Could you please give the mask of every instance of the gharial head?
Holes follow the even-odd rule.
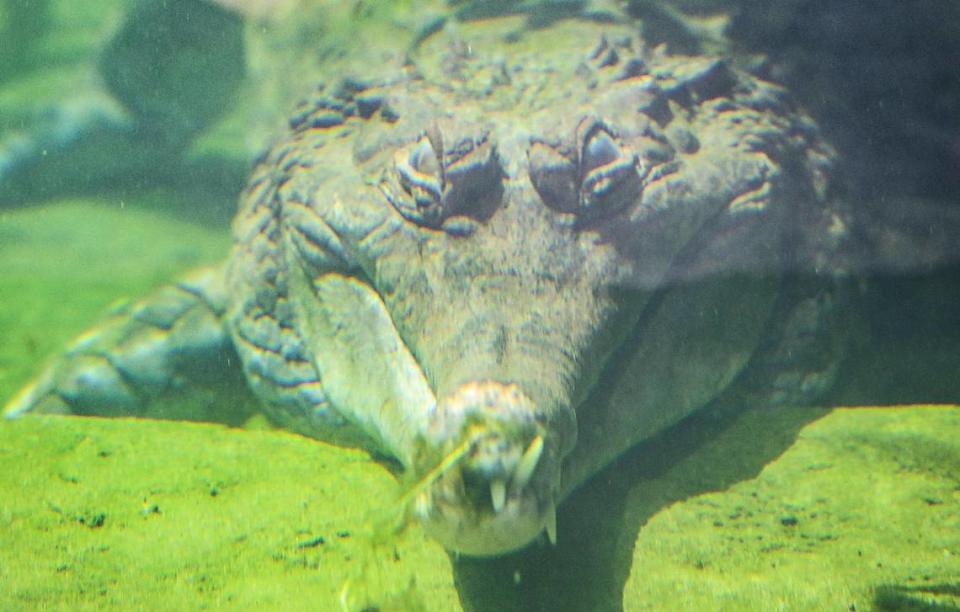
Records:
[[[261,261],[278,261],[258,272],[270,286],[286,287],[282,274],[296,274],[315,289],[334,274],[363,285],[379,304],[427,390],[429,407],[400,424],[392,420],[386,447],[402,461],[417,483],[408,496],[415,515],[450,550],[490,556],[523,547],[543,531],[553,536],[555,504],[575,482],[561,473],[578,437],[578,421],[608,359],[638,323],[645,306],[665,284],[714,272],[713,266],[777,266],[784,207],[771,206],[777,167],[767,155],[799,148],[780,137],[789,131],[769,120],[764,110],[782,104],[776,91],[745,87],[730,67],[717,61],[671,61],[631,40],[628,34],[601,35],[613,25],[558,24],[545,39],[504,47],[500,30],[464,45],[426,47],[406,75],[376,83],[350,82],[318,93],[291,121],[292,138],[274,150],[260,206],[248,213],[251,241],[269,236],[269,246],[248,248]],[[298,294],[293,307],[308,319],[326,307],[307,290]],[[386,401],[363,417],[375,425],[389,408]],[[797,129],[789,138],[807,138]]]
[[[436,100],[434,92],[402,93],[384,100],[400,118],[390,135],[399,139],[394,147],[379,146],[366,167],[370,208],[388,211],[390,219],[362,244],[363,258],[371,262],[372,280],[400,334],[421,367],[437,399],[413,455],[413,473],[425,483],[413,501],[414,515],[449,549],[472,555],[493,555],[523,547],[542,532],[555,536],[555,506],[561,494],[561,464],[577,440],[575,409],[614,344],[611,339],[630,317],[617,317],[622,301],[612,288],[630,272],[630,263],[592,224],[610,224],[638,198],[647,167],[620,132],[592,113],[573,117],[549,126],[546,112],[539,120],[473,109],[451,118],[451,100]],[[421,129],[404,135],[402,121],[422,115]]]
[[[555,507],[561,495],[563,459],[576,444],[576,409],[637,310],[621,314],[624,298],[617,291],[636,270],[624,224],[635,210],[647,178],[664,160],[651,154],[669,146],[651,134],[652,118],[620,102],[631,95],[642,103],[659,95],[651,78],[610,87],[603,98],[585,82],[567,82],[540,66],[530,74],[531,86],[505,84],[486,99],[447,73],[411,77],[383,85],[351,84],[307,110],[301,120],[308,129],[345,108],[356,114],[337,127],[351,130],[351,139],[328,138],[302,188],[295,177],[283,188],[306,193],[325,224],[323,260],[315,265],[312,253],[318,231],[298,213],[289,216],[293,242],[305,256],[299,264],[312,276],[339,269],[363,279],[381,298],[392,324],[429,384],[435,402],[423,423],[409,425],[417,434],[409,452],[398,452],[417,483],[409,497],[414,515],[449,549],[472,555],[495,555],[525,546],[541,532],[554,537]],[[652,251],[670,238],[661,234],[644,245]],[[666,251],[647,261],[654,267],[671,259]],[[548,90],[530,98],[533,83]],[[583,104],[574,107],[567,93],[573,91]],[[613,68],[603,76],[613,82],[619,72]],[[486,58],[474,68],[487,70]]]

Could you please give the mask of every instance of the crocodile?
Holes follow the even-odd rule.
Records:
[[[394,459],[409,477],[409,512],[448,549],[468,555],[500,555],[556,533],[555,507],[576,487],[631,447],[724,399],[782,404],[811,400],[830,387],[843,347],[837,289],[848,225],[830,192],[833,150],[782,88],[749,75],[722,58],[674,55],[644,44],[633,24],[567,19],[527,32],[513,16],[459,24],[432,32],[404,61],[319,85],[295,108],[285,134],[257,159],[233,224],[234,244],[224,265],[198,271],[118,310],[77,340],[6,407],[5,414],[151,415],[174,399],[194,398],[199,410],[217,401],[213,388],[239,371],[269,419],[302,434]]]

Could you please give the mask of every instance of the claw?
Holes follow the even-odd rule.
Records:
[[[524,452],[517,466],[514,476],[516,487],[521,490],[525,488],[529,481],[538,463],[543,451],[544,444],[542,436],[538,435],[532,441]]]
[[[504,508],[506,499],[506,484],[504,480],[500,479],[495,479],[491,481],[491,495],[492,505],[495,512],[498,513]]]

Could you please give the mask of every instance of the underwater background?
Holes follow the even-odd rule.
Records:
[[[854,345],[827,406],[698,415],[633,450],[590,480],[559,507],[557,547],[542,543],[501,559],[484,560],[453,556],[401,517],[399,484],[390,470],[363,451],[339,448],[274,429],[250,409],[237,429],[213,424],[45,416],[0,422],[0,609],[308,607],[333,610],[960,609],[960,407],[960,208],[960,9],[949,3],[876,2],[863,9],[838,0],[624,2],[344,2],[296,0],[85,0],[0,0],[0,405],[10,400],[53,355],[105,313],[190,269],[222,259],[230,244],[229,223],[251,162],[283,124],[295,101],[335,65],[358,70],[385,48],[404,49],[441,26],[513,13],[518,31],[623,10],[649,41],[681,54],[730,54],[757,74],[784,84],[821,125],[841,156],[845,197],[863,211],[862,248],[856,255],[858,321]]]

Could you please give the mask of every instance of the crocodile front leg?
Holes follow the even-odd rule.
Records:
[[[3,411],[8,419],[27,413],[50,413],[113,416],[141,416],[236,422],[246,417],[253,404],[243,382],[237,358],[222,320],[226,302],[221,269],[201,269],[173,284],[162,287],[143,300],[119,307],[97,326],[84,333],[71,344],[65,354],[55,359],[40,376],[13,398]]]

